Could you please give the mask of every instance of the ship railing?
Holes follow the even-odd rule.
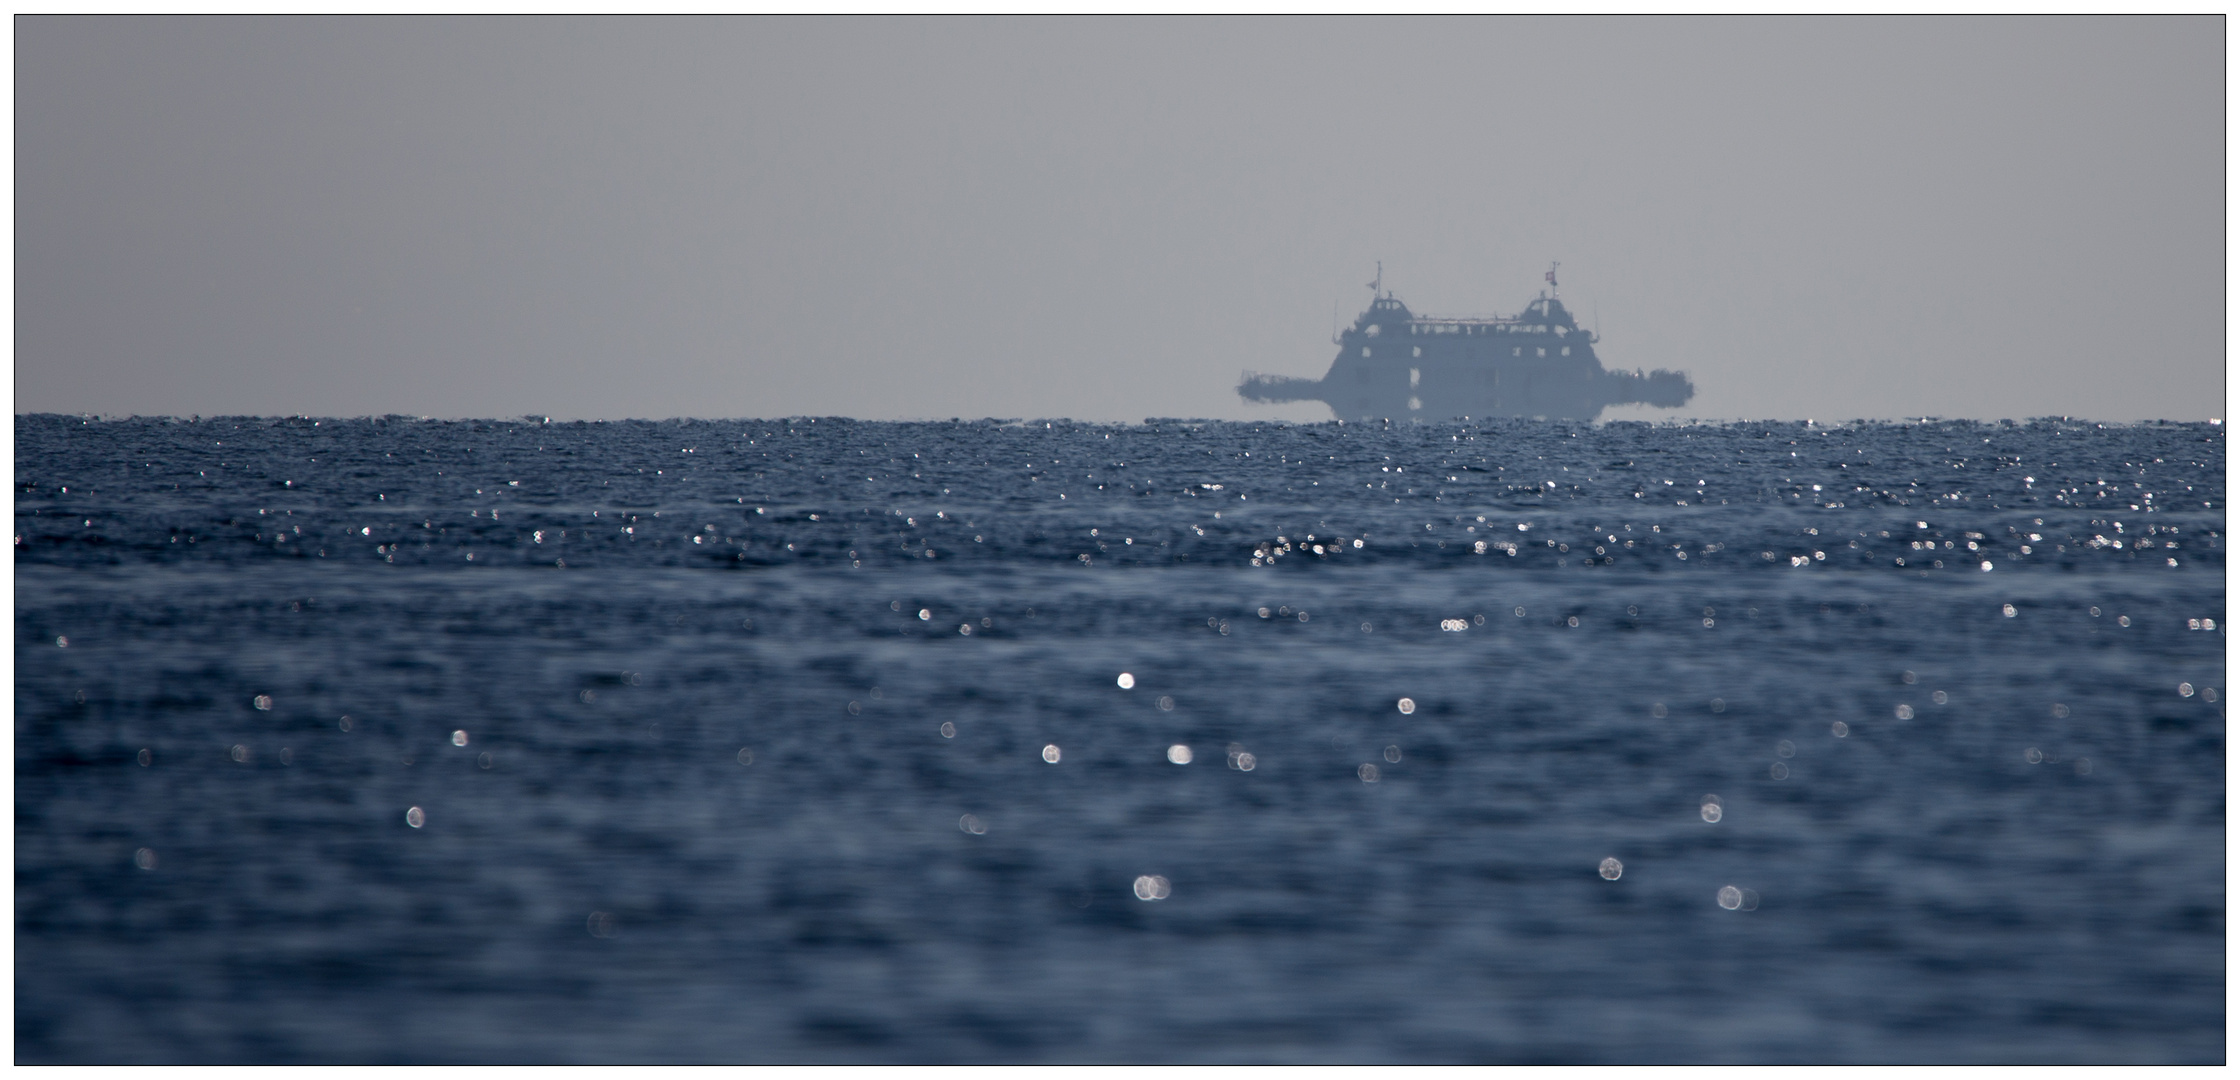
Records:
[[[1451,334],[1473,335],[1480,330],[1490,334],[1503,329],[1513,330],[1532,325],[1522,318],[1461,318],[1416,316],[1410,323],[1408,332],[1412,335],[1430,334],[1434,335]]]

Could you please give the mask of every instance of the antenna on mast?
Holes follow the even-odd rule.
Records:
[[[1552,261],[1549,269],[1544,276],[1552,291],[1558,289],[1557,272],[1560,263]]]
[[[1382,298],[1382,290],[1381,286],[1382,272],[1381,259],[1377,263],[1377,270],[1376,279],[1368,285],[1373,289],[1373,299],[1378,299]]]

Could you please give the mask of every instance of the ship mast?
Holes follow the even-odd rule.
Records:
[[[1372,288],[1373,300],[1382,298],[1383,292],[1381,287],[1382,273],[1381,259],[1377,263],[1376,278],[1372,283],[1368,283],[1368,287]]]

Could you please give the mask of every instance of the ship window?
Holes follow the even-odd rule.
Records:
[[[1420,369],[1415,368],[1411,368],[1409,372],[1409,382],[1411,389],[1419,387],[1421,383]]]
[[[1365,331],[1366,335],[1372,337],[1379,336],[1381,332],[1381,326],[1376,324],[1370,324]]]
[[[1571,348],[1567,346],[1563,346],[1560,351],[1561,355],[1568,356],[1571,354]]]
[[[1366,346],[1362,348],[1361,353],[1362,357],[1367,358],[1372,355],[1371,349]]]
[[[1544,358],[1547,354],[1547,350],[1543,347],[1536,349],[1536,356]]]
[[[1421,357],[1422,353],[1421,346],[1413,347],[1413,357]]]
[[[1521,357],[1521,347],[1513,347],[1513,356],[1517,356]]]

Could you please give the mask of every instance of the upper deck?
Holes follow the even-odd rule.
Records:
[[[1414,337],[1452,335],[1466,337],[1526,334],[1550,334],[1560,338],[1583,332],[1591,342],[1595,335],[1581,329],[1559,299],[1545,294],[1528,304],[1524,312],[1516,316],[1468,317],[1424,315],[1411,312],[1404,304],[1388,294],[1377,298],[1346,335],[1374,338],[1389,334]]]

